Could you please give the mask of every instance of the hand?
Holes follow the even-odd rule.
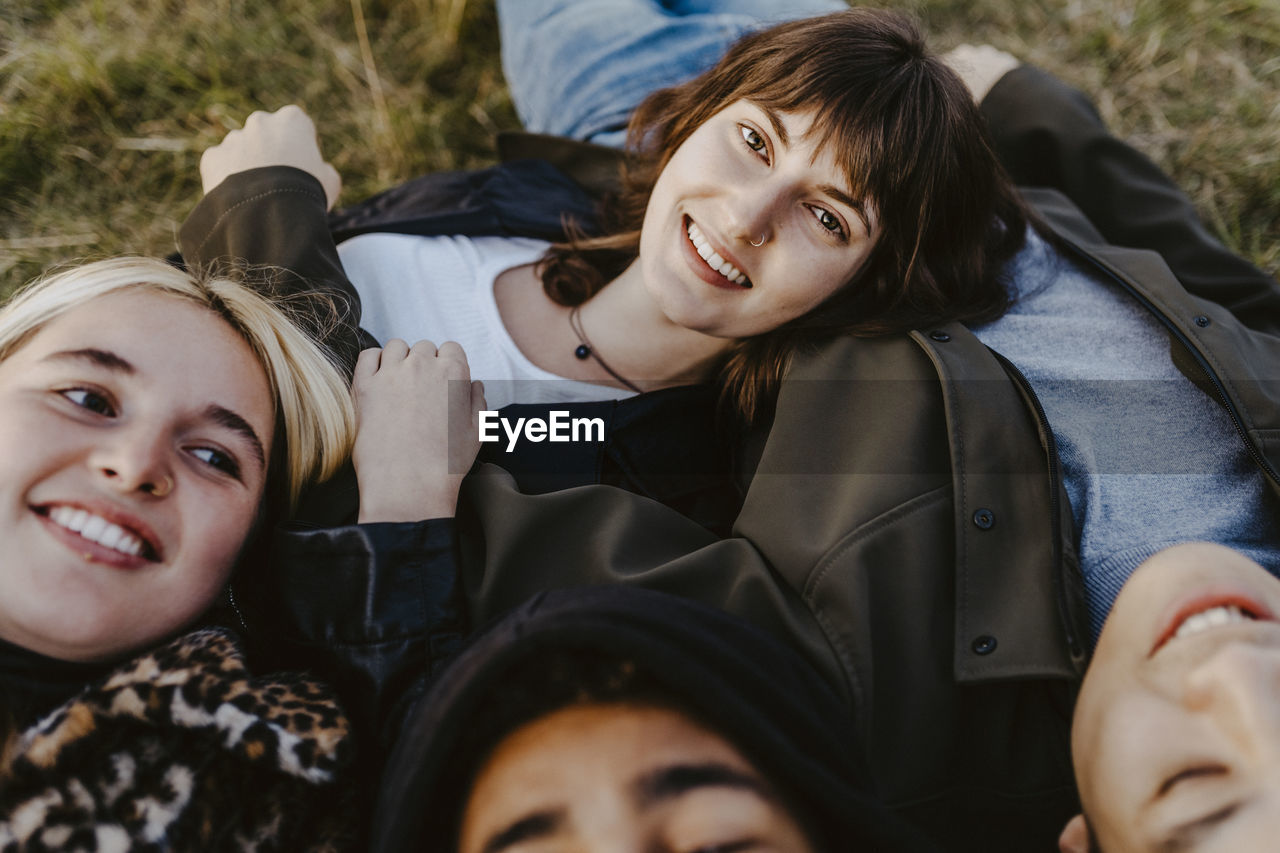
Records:
[[[967,44],[963,44],[942,55],[941,60],[959,76],[971,93],[975,102],[980,104],[992,87],[1006,74],[1021,64],[1017,58],[990,45],[975,46]]]
[[[301,108],[295,105],[287,105],[272,113],[257,111],[249,116],[242,130],[233,130],[218,144],[206,150],[201,157],[200,170],[203,190],[207,194],[232,174],[258,167],[281,165],[296,167],[309,173],[318,179],[324,188],[328,208],[332,207],[341,190],[341,179],[337,171],[321,155],[313,122]]]
[[[353,454],[360,495],[359,522],[408,521],[454,516],[460,483],[479,451],[478,412],[486,406],[481,382],[472,382],[465,353],[457,343],[447,342],[438,349],[429,341],[421,341],[410,348],[403,340],[391,339],[383,349],[367,349],[360,354],[354,373],[353,391],[357,414],[357,431]]]

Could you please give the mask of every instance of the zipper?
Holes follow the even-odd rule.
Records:
[[[1031,402],[1045,444],[1050,485],[1049,497],[1053,564],[1056,573],[1055,596],[1071,656],[1077,662],[1083,660],[1084,652],[1075,633],[1074,624],[1066,600],[1064,572],[1063,565],[1060,493],[1061,489],[1059,461],[1055,438],[1042,405],[1029,382],[1019,368],[1003,355],[988,346],[988,350],[994,356]]]
[[[1238,411],[1221,380],[1189,338],[1161,311],[1146,297],[1122,277],[1071,243],[1063,241],[1079,258],[1087,262],[1094,268],[1118,284],[1161,322],[1173,336],[1193,358],[1213,387],[1220,403],[1227,413],[1235,429],[1251,458],[1271,481],[1273,486],[1280,488],[1280,475],[1250,439]]]

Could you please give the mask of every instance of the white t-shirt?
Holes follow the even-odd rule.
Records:
[[[372,233],[346,240],[338,248],[340,258],[363,303],[361,325],[382,342],[394,337],[412,343],[426,339],[438,345],[450,340],[459,343],[467,354],[473,379],[483,380],[488,408],[497,409],[511,403],[551,403],[619,399],[632,396],[632,392],[608,386],[567,379],[537,367],[519,350],[501,320],[494,293],[495,279],[507,270],[537,261],[549,245],[543,240],[508,237],[424,236]]]

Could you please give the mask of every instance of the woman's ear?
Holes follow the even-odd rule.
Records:
[[[1089,829],[1083,814],[1077,814],[1067,823],[1059,837],[1058,844],[1060,853],[1090,853],[1091,847]]]

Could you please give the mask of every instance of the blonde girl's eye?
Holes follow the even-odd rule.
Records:
[[[748,125],[739,125],[739,129],[743,140],[747,147],[756,152],[762,154],[767,154],[767,145],[760,133]]]
[[[190,450],[191,455],[206,465],[239,480],[240,474],[240,467],[232,456],[218,449],[210,447],[195,447]]]
[[[74,405],[93,413],[107,417],[115,417],[116,411],[111,401],[106,395],[87,388],[70,388],[57,392]]]

